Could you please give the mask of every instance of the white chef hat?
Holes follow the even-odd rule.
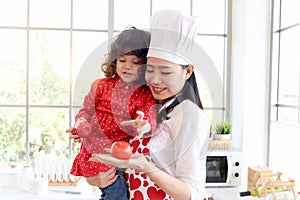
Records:
[[[197,33],[198,23],[198,19],[195,17],[182,15],[180,11],[171,9],[172,10],[162,10],[157,12],[152,16],[151,23],[151,39],[148,53],[146,57],[151,57],[160,58],[177,64],[186,65],[191,62],[186,58],[189,51],[191,51],[193,45],[194,39]]]

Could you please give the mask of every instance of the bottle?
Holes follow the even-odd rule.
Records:
[[[30,189],[29,185],[31,185],[34,180],[35,177],[34,176],[33,170],[31,166],[26,165],[25,167],[24,165],[22,176],[21,184],[22,188],[20,188],[24,191],[29,191]]]
[[[261,185],[260,187],[259,187],[255,189],[253,189],[248,191],[240,192],[240,195],[241,197],[246,196],[251,196],[260,197],[262,190],[263,189]]]

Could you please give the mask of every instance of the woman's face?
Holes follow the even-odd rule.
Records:
[[[137,57],[136,55],[122,55],[117,58],[116,67],[116,71],[117,73],[124,82],[129,85],[136,83],[139,80],[141,80],[142,75],[140,70],[139,69],[143,63],[142,64],[142,59]]]
[[[190,76],[190,69],[189,67],[185,69],[182,66],[162,59],[150,57],[147,60],[147,64],[145,77],[146,81],[149,86],[154,97],[156,99],[163,103],[170,98],[173,97],[181,92],[185,83],[186,79]]]

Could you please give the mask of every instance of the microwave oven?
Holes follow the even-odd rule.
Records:
[[[242,159],[242,156],[241,152],[237,151],[219,150],[213,150],[208,153],[206,163],[206,187],[211,187],[234,186],[240,186],[241,184]]]

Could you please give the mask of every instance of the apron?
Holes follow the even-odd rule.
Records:
[[[133,169],[127,169],[126,172],[126,179],[128,184],[129,194],[129,199],[132,200],[174,200],[170,196],[165,193],[161,188],[151,181],[149,177],[144,173]],[[149,150],[147,146],[150,140],[150,137],[146,138],[144,138],[140,140],[138,140],[130,141],[133,147],[133,153],[137,154],[141,154],[145,156],[151,160],[149,153]]]

